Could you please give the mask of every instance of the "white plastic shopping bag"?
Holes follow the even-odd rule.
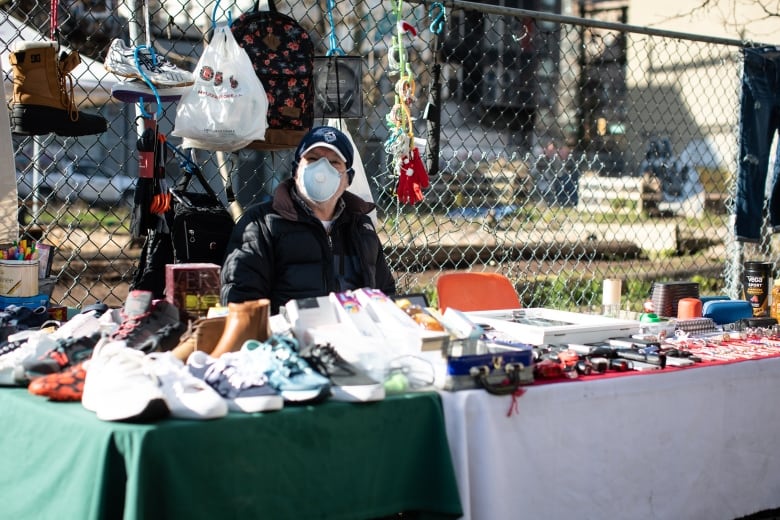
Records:
[[[222,25],[216,28],[211,42],[206,46],[196,68],[194,85],[181,99],[177,108],[175,123],[172,135],[184,138],[183,146],[219,151],[234,151],[245,147],[253,141],[264,139],[267,126],[268,102],[264,87],[255,73],[251,61],[243,48],[238,45],[228,26]],[[188,139],[193,146],[187,146]]]
[[[352,182],[347,190],[357,195],[369,202],[374,202],[365,170],[363,162],[358,149],[344,120],[339,118],[328,118],[327,125],[337,128],[343,132],[349,139],[353,147],[354,152],[353,167],[355,174]],[[377,210],[375,209],[368,214],[375,226],[377,225]]]

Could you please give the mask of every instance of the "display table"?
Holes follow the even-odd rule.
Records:
[[[530,386],[517,401],[516,413],[506,416],[513,399],[509,396],[495,396],[481,390],[442,393],[447,430],[466,519],[528,518],[533,519],[733,519],[780,506],[780,357],[760,360],[627,377]]]
[[[398,395],[377,403],[357,404],[331,402],[310,406],[299,406],[264,414],[233,414],[215,421],[167,420],[152,424],[103,423],[78,403],[54,403],[21,389],[4,388],[0,390],[0,414],[3,432],[0,440],[0,500],[3,518],[34,519],[213,519],[295,518],[362,519],[391,515],[403,511],[420,511],[420,518],[457,518],[462,514],[445,432],[440,399],[437,393]]]

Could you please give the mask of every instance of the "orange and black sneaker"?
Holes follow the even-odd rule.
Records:
[[[28,389],[31,394],[47,397],[53,401],[81,401],[86,375],[87,366],[89,359],[71,366],[62,371],[35,378],[29,384]]]
[[[31,380],[38,377],[61,372],[73,365],[90,358],[96,344],[101,336],[100,331],[95,331],[89,336],[62,338],[56,340],[55,347],[36,358],[28,359],[23,362],[25,374]]]

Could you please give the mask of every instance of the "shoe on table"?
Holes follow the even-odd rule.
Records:
[[[32,335],[41,333],[38,331],[31,331],[21,331],[20,333],[16,333],[0,343],[0,362],[5,355],[14,351],[27,343],[27,339]]]
[[[50,374],[33,379],[28,386],[28,390],[31,394],[46,397],[53,401],[81,401],[83,394],[84,385],[86,378],[86,373],[90,359],[84,361],[73,365],[60,372]]]
[[[127,346],[144,352],[167,351],[175,347],[186,327],[185,323],[181,319],[180,309],[165,300],[153,300],[152,291],[134,290],[129,294],[124,306],[119,312],[120,323],[117,329],[109,338],[123,341]]]
[[[228,408],[232,411],[248,413],[275,411],[283,407],[284,401],[282,397],[274,388],[270,386],[263,370],[266,366],[258,356],[251,356],[244,352],[228,352],[217,358],[213,358],[205,352],[197,350],[188,356],[187,367],[191,374],[211,386],[227,403]]]
[[[145,47],[139,49],[136,54],[135,49],[127,46],[121,38],[115,38],[110,45],[104,63],[106,70],[117,75],[132,78],[143,79],[142,72],[153,85],[161,87],[175,87],[193,85],[194,77],[191,72],[181,69],[159,55],[152,49]]]
[[[202,420],[214,419],[224,417],[228,412],[228,404],[213,388],[190,372],[182,361],[175,357],[171,351],[160,353],[151,353],[146,356],[150,361],[151,372],[157,379],[165,401],[172,417],[181,419]]]
[[[124,341],[103,338],[96,346],[89,364],[83,388],[82,405],[87,409],[96,413],[99,419],[107,421],[148,422],[168,417],[170,412],[165,400],[165,396],[150,366],[151,360],[141,351],[127,346]]]
[[[2,311],[0,311],[0,341],[6,341],[9,336],[21,330],[35,329],[40,328],[49,318],[47,307],[42,306],[32,309],[23,306],[9,305]]]
[[[365,402],[382,400],[385,396],[385,389],[383,384],[370,377],[363,369],[341,357],[341,356],[331,344],[322,345],[316,344],[306,349],[300,356],[307,361],[311,367],[330,380],[332,397],[334,400],[351,402]]]
[[[271,386],[279,392],[286,402],[295,403],[312,403],[321,401],[327,398],[331,392],[331,383],[327,378],[311,368],[307,362],[297,353],[297,341],[293,338],[278,335],[274,335],[264,342],[256,340],[247,340],[239,350],[259,357],[258,365],[265,366],[264,371]]]
[[[8,337],[8,346],[18,345],[0,356],[0,386],[25,386],[28,382],[23,363],[28,360],[37,358],[52,348],[54,341],[48,338],[50,333],[44,330],[34,330],[30,329],[18,332]]]
[[[67,368],[90,358],[94,348],[101,336],[99,331],[90,336],[74,337],[56,340],[56,346],[36,358],[26,360],[22,363],[26,376],[30,380],[43,376],[60,372]]]
[[[52,347],[39,357],[25,360],[23,364],[26,375],[29,380],[46,375],[59,372],[70,366],[90,358],[97,343],[104,333],[113,333],[119,325],[114,320],[115,315],[94,308],[77,314],[40,341],[52,340]]]

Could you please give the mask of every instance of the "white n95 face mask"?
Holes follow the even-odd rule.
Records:
[[[339,187],[342,174],[332,166],[327,158],[323,157],[316,161],[305,166],[303,173],[303,190],[308,198],[316,202],[323,202],[331,198],[337,191]]]

